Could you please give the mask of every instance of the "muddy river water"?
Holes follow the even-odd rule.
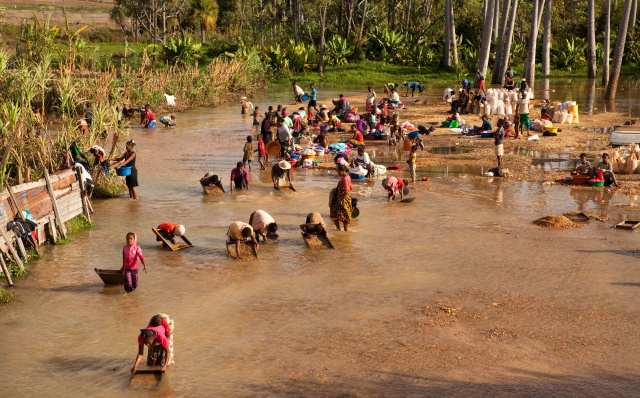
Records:
[[[273,192],[269,173],[254,166],[248,192],[205,197],[197,180],[208,170],[222,174],[226,187],[232,166],[240,159],[251,121],[235,103],[179,114],[177,128],[148,131],[134,126],[130,133],[137,143],[140,200],[119,199],[94,201],[96,228],[73,236],[70,244],[46,247],[45,258],[30,263],[31,276],[18,282],[16,303],[0,309],[0,375],[2,396],[190,396],[313,396],[538,395],[603,395],[626,396],[637,394],[640,359],[638,327],[640,287],[637,233],[611,229],[616,220],[640,218],[635,196],[621,191],[576,189],[525,182],[459,176],[457,170],[424,170],[433,180],[412,188],[417,199],[410,204],[388,203],[379,181],[355,182],[353,195],[360,199],[360,214],[348,233],[329,230],[336,251],[310,251],[305,245],[297,228],[310,211],[320,211],[328,221],[328,191],[339,181],[337,175],[308,170],[293,171],[297,194]],[[136,390],[129,387],[129,371],[137,353],[137,332],[159,311],[175,318],[175,362],[157,390]],[[258,262],[235,262],[226,258],[225,235],[230,222],[247,219],[258,208],[272,214],[280,226],[280,241],[262,245]],[[135,292],[127,296],[121,287],[105,287],[92,269],[121,267],[121,249],[129,231],[136,232],[149,268]],[[577,210],[595,211],[609,219],[566,230],[542,230],[531,223],[539,217]],[[194,248],[172,253],[157,246],[151,228],[165,221],[183,223]],[[417,326],[430,315],[415,309],[442,305],[458,308],[462,316],[454,326]],[[252,101],[264,110],[268,104],[290,103],[289,88],[260,92]],[[635,116],[638,103],[622,99],[618,106]],[[557,92],[573,85],[559,82]],[[585,88],[575,93],[586,101]],[[325,99],[338,92],[321,92]]]

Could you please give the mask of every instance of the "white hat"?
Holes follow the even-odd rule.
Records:
[[[526,81],[526,79],[524,78],[522,78],[521,81]]]
[[[283,160],[278,163],[278,165],[279,167],[284,170],[288,170],[291,169],[291,164],[285,160]]]
[[[320,107],[320,109],[327,109],[327,106],[324,104],[323,103]]]
[[[184,236],[185,231],[185,227],[183,225],[179,225],[176,229],[175,227],[174,234],[177,236]]]

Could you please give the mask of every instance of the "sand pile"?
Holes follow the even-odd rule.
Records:
[[[534,221],[534,224],[544,227],[555,228],[570,228],[577,227],[577,225],[565,216],[556,216],[550,215],[552,216],[546,216],[541,218]]]

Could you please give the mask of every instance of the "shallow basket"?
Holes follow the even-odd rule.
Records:
[[[267,144],[266,149],[266,153],[270,156],[274,157],[279,155],[281,150],[281,144],[275,141],[272,141]]]
[[[119,167],[116,171],[116,174],[119,176],[130,176],[131,174],[132,167],[130,166],[121,166],[123,167]]]
[[[364,180],[365,178],[365,176],[360,176],[359,174],[349,173],[352,180]]]
[[[590,186],[597,187],[602,187],[604,185],[604,181],[588,181],[588,183]]]
[[[588,175],[572,175],[574,185],[587,185],[588,181],[590,178],[590,176]]]
[[[545,129],[548,132],[553,133],[557,133],[558,129],[558,127],[556,126],[546,126]]]

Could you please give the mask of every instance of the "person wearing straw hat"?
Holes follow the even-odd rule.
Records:
[[[290,186],[293,190],[292,182],[290,174],[291,164],[285,160],[282,160],[276,164],[272,166],[271,175],[273,184],[275,189],[280,189],[280,187]]]
[[[166,222],[161,224],[157,227],[158,232],[161,234],[164,239],[169,240],[172,244],[176,244],[175,238],[176,236],[183,237],[186,231],[184,226],[179,224]],[[156,237],[156,241],[161,241],[160,237]]]

